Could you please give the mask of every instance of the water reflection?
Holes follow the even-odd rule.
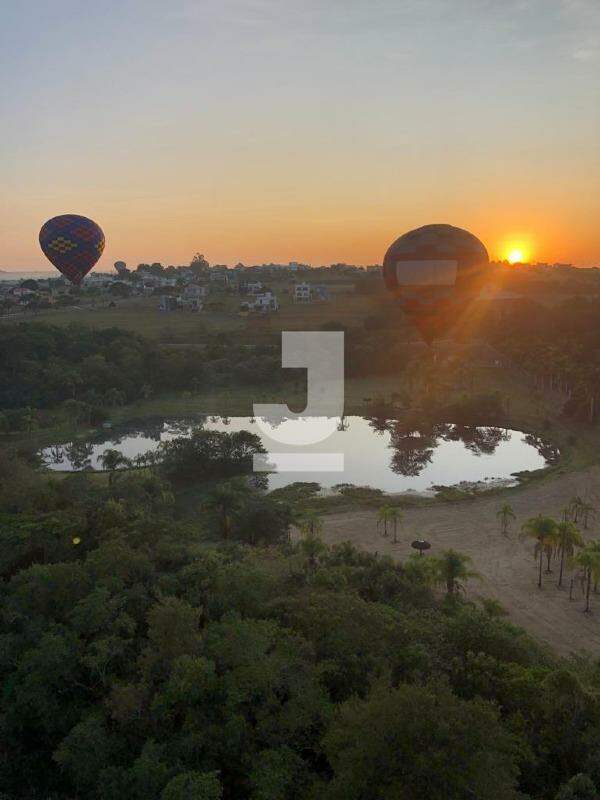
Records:
[[[508,479],[515,472],[538,469],[557,460],[559,455],[556,447],[537,436],[497,427],[392,419],[381,416],[366,418],[352,416],[338,419],[331,435],[324,441],[312,446],[314,452],[344,453],[344,471],[329,473],[280,473],[269,476],[269,488],[279,488],[295,481],[317,481],[326,488],[341,483],[368,485],[388,491],[424,490],[434,485],[492,479]],[[89,441],[74,441],[46,448],[41,454],[46,467],[53,470],[102,469],[102,455],[106,450],[116,449],[139,467],[151,465],[160,457],[160,443],[191,433],[197,429],[228,431],[248,430],[259,435],[266,449],[277,452],[288,449],[266,435],[253,417],[222,417],[200,415],[192,419],[147,419],[121,428],[100,431]],[[294,425],[293,421],[282,420],[281,424]],[[327,423],[324,418],[314,423]]]

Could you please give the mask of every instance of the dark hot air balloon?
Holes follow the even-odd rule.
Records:
[[[46,222],[40,231],[39,238],[41,248],[48,259],[61,273],[75,285],[79,285],[85,276],[93,267],[101,256],[105,246],[105,237],[100,227],[93,221],[83,216],[72,214],[67,214],[54,217]]]
[[[489,261],[487,250],[477,237],[465,230],[445,224],[431,224],[411,231],[398,238],[389,248],[384,258],[383,275],[387,289],[397,297],[401,308],[417,328],[428,344],[447,333],[470,302],[479,295],[486,277]]]

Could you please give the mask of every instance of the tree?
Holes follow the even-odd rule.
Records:
[[[511,505],[506,502],[498,511],[496,515],[500,522],[501,529],[501,533],[504,537],[508,535],[508,530],[510,523],[510,521],[516,519],[513,509]]]
[[[561,786],[556,796],[556,800],[597,800],[598,796],[598,792],[594,783],[590,777],[583,773],[578,773]]]
[[[557,535],[557,539],[560,555],[560,565],[558,587],[562,587],[562,582],[565,558],[571,559],[574,553],[575,547],[582,547],[584,543],[580,533],[574,522],[566,521],[562,521],[556,525]]]
[[[224,540],[228,540],[231,536],[234,512],[238,510],[242,504],[244,495],[249,493],[249,487],[244,482],[238,481],[232,481],[217,485],[212,491],[206,501],[206,507],[214,510],[218,513],[220,521],[220,535]]]
[[[120,406],[124,404],[126,400],[125,394],[121,391],[115,388],[111,388],[105,393],[104,398],[105,403],[109,407],[116,406]]]
[[[66,414],[67,418],[78,423],[85,422],[89,423],[92,409],[88,403],[71,398],[64,401],[62,407]]]
[[[100,462],[104,470],[109,471],[109,485],[113,483],[115,471],[130,464],[130,462],[120,451],[113,449],[107,449],[100,457]]]
[[[197,276],[204,274],[209,268],[209,262],[205,259],[204,254],[196,253],[193,257],[190,263],[190,270]]]
[[[447,688],[400,684],[396,689],[376,687],[366,699],[351,699],[341,706],[324,738],[324,748],[333,772],[333,780],[319,795],[326,800],[453,800],[517,800],[518,741],[503,728],[495,708],[481,700],[464,701],[458,698]]]
[[[306,559],[307,570],[314,572],[317,566],[319,557],[328,549],[317,533],[309,531],[301,538],[299,545],[300,550]]]
[[[323,526],[320,514],[313,509],[305,509],[302,513],[299,519],[299,527],[301,532],[305,535],[318,536],[322,530]]]
[[[600,574],[600,542],[595,541],[589,543],[574,556],[572,563],[579,566],[583,569],[585,585],[585,589],[586,603],[584,613],[590,613],[590,591],[593,578]]]
[[[541,588],[542,584],[542,577],[543,557],[545,552],[549,549],[553,547],[557,539],[557,526],[555,520],[549,517],[540,515],[529,519],[522,527],[521,538],[528,537],[534,539],[536,543],[534,554],[535,557],[539,557],[539,566],[538,587]]]
[[[111,742],[101,714],[96,712],[90,714],[73,727],[54,755],[54,759],[61,767],[69,772],[76,787],[81,791],[86,793],[92,790],[101,772],[110,762],[110,752]]]
[[[291,508],[287,503],[276,500],[259,492],[251,492],[240,507],[236,516],[236,526],[235,535],[237,539],[252,545],[281,543],[289,540],[289,531],[293,518],[293,513]]]
[[[464,589],[463,582],[471,578],[480,578],[478,573],[470,569],[472,560],[469,556],[459,553],[451,548],[443,552],[441,556],[431,560],[434,562],[437,576],[437,582],[445,583],[448,596],[453,596],[459,591]]]
[[[584,506],[586,505],[580,496],[573,496],[570,501],[569,505],[571,510],[571,514],[573,522],[577,523],[582,512]]]
[[[580,511],[583,518],[583,525],[584,529],[588,530],[589,518],[590,516],[594,516],[595,512],[595,508],[594,505],[584,500],[580,506]]]
[[[26,431],[29,433],[38,428],[39,424],[39,420],[37,410],[31,407],[26,407],[21,415],[21,424],[24,425]]]
[[[186,772],[178,775],[170,781],[161,794],[161,800],[221,800],[223,795],[221,786],[217,772],[204,773],[194,772]]]
[[[391,522],[392,522],[394,535],[393,541],[394,545],[398,543],[397,534],[397,529],[399,524],[401,525],[403,521],[403,513],[398,508],[394,507],[390,507],[388,517]]]
[[[383,536],[387,538],[388,534],[388,523],[390,520],[390,514],[391,508],[388,506],[383,506],[378,510],[377,521],[377,526],[379,530],[380,525],[383,525]]]

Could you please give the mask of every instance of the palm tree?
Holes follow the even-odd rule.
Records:
[[[540,514],[536,517],[530,518],[522,527],[521,538],[527,536],[536,540],[536,545],[534,553],[535,557],[539,556],[539,567],[538,588],[542,587],[542,570],[544,553],[556,543],[556,523],[554,519]]]
[[[583,519],[583,525],[584,529],[588,529],[589,516],[595,514],[595,507],[590,503],[584,500],[580,507],[580,511],[582,515]]]
[[[574,523],[570,521],[562,521],[556,525],[557,535],[557,539],[560,555],[560,569],[559,574],[558,587],[562,587],[562,582],[564,566],[565,556],[569,559],[573,557],[575,547],[580,547],[584,545],[580,532]]]
[[[572,518],[575,523],[577,523],[583,506],[585,505],[584,501],[578,496],[574,496],[570,501],[570,505]]]
[[[28,433],[30,433],[38,427],[38,415],[36,409],[28,406],[24,411],[21,418],[24,425]]]
[[[595,542],[590,542],[573,558],[572,562],[582,568],[584,577],[585,585],[586,603],[584,613],[590,613],[590,593],[592,577],[600,574],[600,542]]]
[[[508,530],[510,523],[510,521],[516,519],[513,509],[511,505],[506,502],[498,511],[496,515],[500,521],[501,529],[501,533],[504,537],[508,535]]]
[[[115,387],[111,387],[104,395],[104,400],[107,406],[111,407],[116,406],[120,406],[125,404],[126,398],[124,393]]]
[[[306,536],[317,536],[322,531],[323,525],[321,518],[318,512],[312,509],[306,509],[299,518],[299,527],[302,533]]]
[[[327,547],[318,535],[314,533],[308,532],[300,541],[299,546],[301,551],[306,558],[306,565],[307,571],[313,571],[316,569],[320,555],[326,551]]]
[[[434,559],[437,577],[437,582],[446,584],[447,595],[452,596],[456,595],[458,591],[464,589],[462,582],[472,578],[480,578],[478,573],[470,569],[472,559],[468,556],[451,549],[443,552],[441,556]]]
[[[396,544],[398,543],[397,534],[398,525],[402,524],[404,516],[402,511],[395,507],[389,507],[388,519],[393,523],[393,530],[394,534],[393,543]]]
[[[220,519],[220,529],[221,537],[225,540],[229,540],[232,527],[233,514],[241,505],[244,493],[248,491],[248,487],[237,481],[229,481],[231,482],[218,484],[211,492],[205,504],[207,508],[215,510],[218,514]]]
[[[391,508],[388,506],[383,506],[378,510],[377,525],[378,530],[381,524],[383,524],[384,531],[382,536],[387,537],[388,535],[388,523],[390,520],[390,514]]]

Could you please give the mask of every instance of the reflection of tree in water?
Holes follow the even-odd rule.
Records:
[[[523,439],[524,442],[535,448],[540,455],[544,458],[547,463],[554,464],[559,460],[560,453],[558,448],[534,434],[526,434]]]
[[[65,457],[65,449],[63,445],[53,445],[45,450],[43,453],[43,460],[45,464],[51,464],[58,465],[64,463]]]
[[[431,462],[434,450],[437,444],[437,437],[435,431],[435,426],[419,429],[408,428],[393,420],[390,427],[386,428],[390,431],[390,440],[389,447],[394,451],[391,460],[391,468],[394,473],[414,477],[418,476],[427,465]]]
[[[375,414],[371,416],[366,417],[369,423],[369,425],[374,431],[380,435],[386,432],[391,431],[396,423],[396,421],[385,416]]]
[[[193,431],[203,429],[209,417],[203,413],[192,418],[185,418],[173,420],[169,420],[162,425],[161,429],[161,433],[173,433],[179,435],[190,435]]]
[[[128,431],[126,435],[131,436],[133,435],[142,437],[156,442],[160,442],[165,429],[165,426],[162,421],[145,421],[133,430]],[[178,434],[179,425],[173,425],[173,432]]]
[[[467,449],[476,455],[490,455],[494,453],[500,443],[510,439],[510,435],[503,429],[495,427],[480,427],[460,425],[449,425],[441,438],[446,441],[461,441]]]
[[[64,452],[74,470],[81,470],[91,466],[91,458],[93,450],[93,445],[91,442],[74,441],[64,446]]]
[[[417,426],[390,420],[384,420],[380,417],[370,419],[371,427],[379,433],[390,432],[390,448],[394,451],[391,460],[391,468],[394,473],[410,477],[416,477],[431,463],[434,451],[440,441],[461,441],[468,450],[476,455],[492,455],[500,443],[507,440],[511,437],[505,430],[495,427],[482,427],[447,424],[426,424]]]

